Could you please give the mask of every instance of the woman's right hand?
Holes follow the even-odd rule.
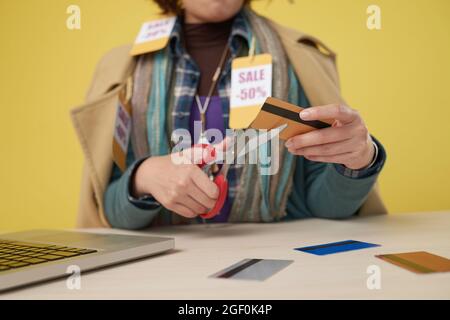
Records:
[[[138,197],[145,195],[150,195],[166,208],[184,217],[193,218],[200,214],[206,213],[214,206],[219,195],[218,188],[198,166],[187,161],[185,164],[175,164],[170,154],[166,156],[152,157],[145,160],[137,169],[133,183],[133,196]]]

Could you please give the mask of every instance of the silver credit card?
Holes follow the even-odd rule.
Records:
[[[280,271],[285,268],[293,262],[293,260],[286,260],[264,259],[245,259],[241,261],[210,276],[216,278],[232,279],[264,281],[276,273]]]

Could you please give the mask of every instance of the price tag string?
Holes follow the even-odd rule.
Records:
[[[207,95],[204,105],[202,105],[199,97],[198,92],[195,96],[197,106],[199,110],[201,121],[202,127],[201,138],[200,142],[201,141],[207,138],[203,135],[205,135],[206,127],[206,112],[209,105],[213,93],[215,89],[220,76],[221,71],[222,71],[225,60],[228,53],[229,49],[228,45],[226,45],[217,68],[212,78],[212,82]]]

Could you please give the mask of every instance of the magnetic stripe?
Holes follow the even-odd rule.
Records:
[[[244,270],[252,265],[253,265],[263,260],[261,259],[252,259],[240,265],[218,276],[218,278],[229,278]]]
[[[325,128],[330,127],[330,125],[324,122],[316,120],[312,121],[305,121],[300,118],[299,113],[289,110],[284,109],[273,105],[272,104],[264,103],[263,108],[262,106],[262,111],[264,111],[287,119],[313,127],[317,129],[321,129]]]

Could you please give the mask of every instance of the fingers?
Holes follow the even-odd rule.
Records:
[[[329,143],[321,145],[317,145],[313,146],[296,149],[290,152],[296,155],[311,156],[329,156],[336,155],[344,153],[353,152],[355,148],[355,144],[360,143],[355,139],[349,139],[333,143]]]
[[[369,132],[363,120],[358,112],[344,105],[333,104],[324,106],[312,107],[304,110],[300,113],[300,117],[305,120],[334,120],[333,125],[328,128],[313,131],[293,137],[286,142],[286,146],[290,152],[296,155],[300,155],[310,160],[320,162],[339,163],[344,165],[349,168],[362,168],[371,161],[373,152],[373,146],[371,149],[371,141]]]
[[[170,172],[163,173],[160,179],[163,180],[165,175],[170,176],[167,187],[162,186],[162,190],[158,188],[158,197],[154,196],[162,205],[168,209],[186,217],[192,217],[206,212],[215,205],[216,200],[215,192],[218,192],[217,187],[214,183],[210,181],[206,174],[202,172],[198,166],[194,165],[188,165],[181,167],[175,166]]]
[[[187,218],[194,218],[198,215],[196,213],[189,208],[181,204],[177,203],[175,203],[169,208],[170,210],[178,214]]]
[[[214,207],[216,200],[211,198],[201,190],[195,185],[191,185],[193,186],[189,188],[188,192],[190,197],[194,199],[201,205],[206,209],[210,209]],[[206,213],[207,210],[202,211]]]
[[[306,109],[300,112],[300,118],[304,120],[327,120],[331,119],[340,120],[345,123],[350,123],[358,117],[358,113],[354,110],[344,105],[340,104],[333,104],[329,105],[312,107]]]
[[[214,160],[215,154],[215,150],[214,148],[210,146],[204,147],[197,145],[196,145],[191,148],[184,151],[185,154],[187,158],[192,162],[189,163],[195,164],[208,163]]]
[[[286,148],[294,150],[311,146],[329,143],[341,141],[349,139],[353,136],[352,128],[349,126],[345,127],[330,127],[324,129],[316,130],[293,137],[289,139],[286,143]]]
[[[179,199],[178,204],[180,204],[188,208],[196,214],[196,215],[204,213],[208,211],[209,211],[209,209],[201,204],[194,198],[188,195],[185,195]]]
[[[189,170],[192,170],[191,175],[190,175],[193,182],[206,196],[213,200],[217,199],[219,195],[219,191],[218,188],[200,168],[196,166],[191,166],[193,167]]]
[[[184,149],[179,151],[171,152],[171,159],[173,164],[180,165],[195,164],[208,163],[214,160],[216,154],[215,149],[211,146],[204,147],[200,145],[196,145],[191,148]]]
[[[210,163],[214,161],[221,160],[223,159],[223,155],[232,144],[232,137],[225,137],[222,141],[216,144],[212,145],[194,145],[193,147],[174,152],[171,154],[172,162],[177,165],[190,164],[199,164]]]

